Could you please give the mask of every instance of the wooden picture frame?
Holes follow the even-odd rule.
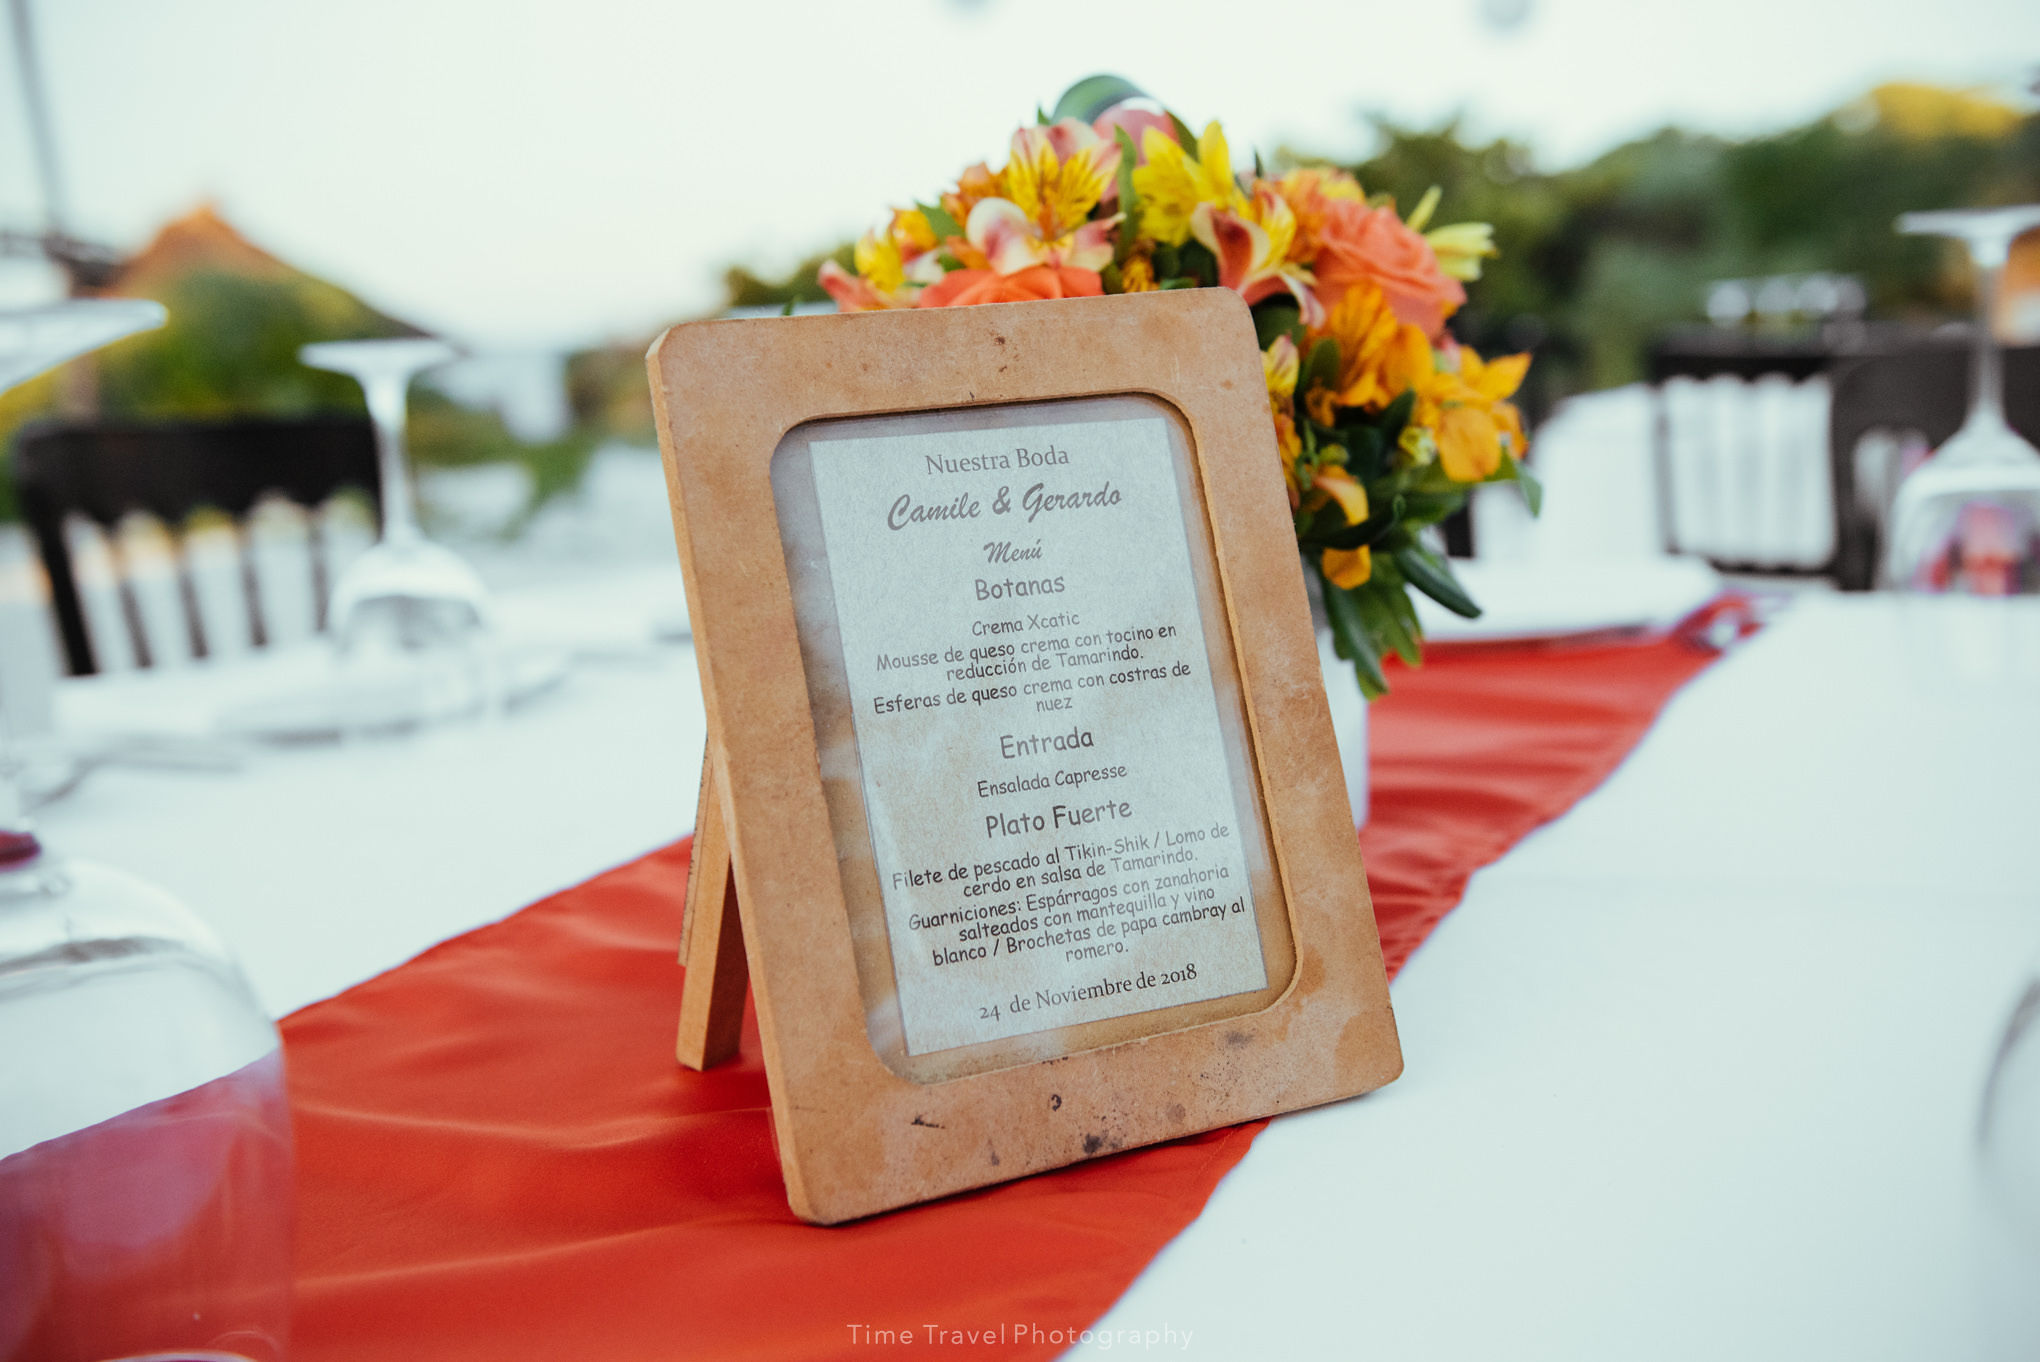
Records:
[[[735,1052],[747,979],[754,996],[788,1201],[804,1220],[833,1223],[1213,1127],[1355,1095],[1394,1079],[1402,1065],[1377,935],[1329,719],[1250,313],[1236,293],[1213,289],[960,308],[684,324],[662,335],[647,358],[709,724],[683,944],[680,1061],[701,1068]],[[1210,754],[1192,796],[1237,814],[1238,846],[1210,850],[1240,875],[1219,959],[1250,984],[1168,1005],[1086,1002],[1105,1011],[1063,1023],[967,1022],[946,990],[966,972],[929,973],[903,944],[893,841],[908,787],[881,779],[893,760],[845,672],[863,611],[879,609],[867,549],[842,532],[846,492],[865,493],[848,474],[941,437],[977,448],[1020,431],[1095,433],[1122,468],[1175,469],[1127,490],[1133,514],[1190,567],[1172,588],[1202,624],[1177,638],[1180,656],[1208,668],[1211,726],[1181,740]],[[953,780],[925,798],[954,801]]]

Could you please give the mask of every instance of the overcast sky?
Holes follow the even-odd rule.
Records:
[[[1474,131],[1526,139],[1545,165],[1566,165],[1670,121],[1732,135],[1769,130],[1821,113],[1884,78],[1926,79],[2020,90],[2040,67],[2040,5],[2030,0],[1682,0],[1531,0],[1527,18],[1507,32],[1483,23],[1480,10],[1523,0],[1179,0],[1161,5],[1092,0],[732,0],[708,5],[655,0],[176,0],[34,0],[75,230],[131,248],[162,220],[209,196],[257,242],[417,322],[479,346],[547,346],[640,335],[714,302],[720,268],[736,260],[771,269],[864,228],[889,204],[934,191],[968,161],[999,156],[1012,127],[1074,79],[1104,68],[1131,76],[1197,124],[1219,115],[1237,145],[1291,143],[1347,156],[1364,150],[1363,108],[1425,124],[1462,111]],[[40,208],[10,60],[0,130],[0,224],[33,225]]]

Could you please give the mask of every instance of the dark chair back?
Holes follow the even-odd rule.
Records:
[[[267,639],[243,524],[259,500],[273,494],[312,509],[345,488],[358,489],[379,507],[380,484],[372,426],[363,418],[324,417],[149,425],[43,424],[22,431],[10,462],[18,500],[42,556],[69,670],[80,676],[97,670],[64,526],[70,517],[82,517],[109,532],[130,512],[147,512],[175,532],[198,509],[217,510],[235,521],[241,549],[242,583],[248,600],[250,636],[258,647]],[[199,612],[180,548],[178,571],[194,657],[208,654]],[[322,629],[327,567],[315,531],[312,566],[319,625]],[[147,665],[146,644],[136,630],[139,659]],[[127,597],[123,603],[133,626],[134,603]]]
[[[1880,550],[1883,505],[1872,505],[1876,490],[1865,485],[1857,454],[1864,437],[1876,431],[1916,432],[1934,449],[1957,432],[1968,411],[1973,353],[1966,339],[1924,342],[1894,352],[1853,358],[1835,367],[1830,424],[1830,449],[1838,511],[1847,506],[1856,512],[1839,514],[1835,576],[1845,590],[1866,590],[1874,586]],[[2004,393],[2007,421],[2028,440],[2040,446],[2040,347],[2008,348],[2004,354]]]

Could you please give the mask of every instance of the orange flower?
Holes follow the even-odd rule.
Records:
[[[1211,251],[1218,265],[1218,284],[1241,293],[1250,305],[1284,289],[1294,296],[1305,324],[1317,325],[1323,318],[1323,309],[1312,290],[1310,270],[1292,261],[1289,250],[1297,224],[1288,203],[1267,182],[1261,182],[1241,213],[1215,208],[1209,202],[1196,204],[1190,218],[1192,236]]]
[[[1369,502],[1364,488],[1345,467],[1333,464],[1321,467],[1312,480],[1313,487],[1338,504],[1347,524],[1356,525],[1366,520],[1369,514]]]
[[[1490,409],[1473,403],[1455,402],[1443,408],[1436,430],[1439,462],[1447,475],[1459,482],[1478,482],[1490,477],[1501,468],[1501,447],[1499,429]]]
[[[1430,346],[1418,328],[1399,319],[1382,289],[1365,279],[1348,286],[1342,298],[1330,311],[1321,329],[1308,333],[1312,344],[1327,337],[1339,344],[1340,365],[1333,389],[1315,385],[1306,393],[1306,405],[1314,421],[1331,426],[1337,406],[1379,410],[1433,370]]]
[[[1321,293],[1334,303],[1347,290],[1363,281],[1377,285],[1401,319],[1417,327],[1432,341],[1441,338],[1445,318],[1466,301],[1462,283],[1443,272],[1432,246],[1387,207],[1369,208],[1364,202],[1342,199],[1330,201],[1318,230],[1319,247],[1313,267]]]
[[[1003,275],[992,269],[962,269],[951,271],[939,282],[923,290],[918,298],[919,307],[943,307],[1098,295],[1104,292],[1099,274],[1092,270],[1042,265]]]
[[[1411,427],[1433,431],[1439,463],[1448,476],[1459,482],[1477,482],[1493,476],[1501,467],[1504,455],[1520,459],[1526,451],[1519,411],[1506,399],[1516,391],[1528,369],[1529,355],[1522,354],[1485,361],[1469,347],[1456,347],[1457,369],[1441,369],[1419,381],[1417,405]]]
[[[1348,524],[1357,525],[1368,519],[1369,507],[1364,489],[1343,466],[1327,466],[1314,477],[1314,487],[1337,501]],[[1371,578],[1371,548],[1363,545],[1350,550],[1326,549],[1321,552],[1320,567],[1334,586],[1351,589],[1365,584]]]
[[[1334,202],[1364,202],[1364,195],[1358,182],[1349,174],[1341,170],[1309,168],[1291,171],[1275,183],[1275,189],[1289,205],[1297,224],[1294,238],[1290,245],[1290,258],[1307,264],[1317,257],[1324,228]]]
[[[941,195],[941,204],[950,217],[960,226],[967,222],[971,211],[979,200],[999,195],[998,180],[985,163],[981,162],[966,169],[959,177],[957,190]]]
[[[1325,549],[1321,555],[1321,569],[1336,587],[1351,589],[1365,584],[1371,578],[1371,549],[1365,545],[1351,550]]]

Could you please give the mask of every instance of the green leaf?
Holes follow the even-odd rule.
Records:
[[[1335,650],[1340,657],[1352,663],[1363,694],[1371,700],[1387,693],[1387,684],[1381,668],[1379,653],[1369,635],[1367,624],[1353,598],[1353,593],[1337,586],[1324,576],[1320,567],[1319,576],[1327,615],[1332,628]]]
[[[1371,579],[1367,584],[1351,593],[1356,609],[1372,637],[1394,651],[1409,666],[1421,665],[1421,651],[1416,641],[1405,628],[1401,619],[1388,600],[1391,595],[1400,595],[1400,589]]]
[[[1407,491],[1401,494],[1405,509],[1403,520],[1410,526],[1420,528],[1437,524],[1465,505],[1466,493],[1462,490],[1443,494],[1414,491]]]
[[[788,298],[780,314],[783,317],[790,317],[795,315],[796,304],[797,300],[793,298]]]
[[[1314,547],[1349,550],[1361,547],[1375,547],[1396,528],[1399,522],[1399,504],[1393,504],[1388,512],[1371,516],[1356,525],[1338,525],[1325,534],[1311,536],[1309,543]]]
[[[1200,281],[1192,277],[1176,277],[1158,281],[1157,286],[1158,290],[1171,290],[1204,287]]]
[[[1196,278],[1204,286],[1215,286],[1218,280],[1218,270],[1216,258],[1201,242],[1190,240],[1183,243],[1178,249],[1179,273]]]
[[[943,206],[917,203],[916,207],[928,221],[938,240],[946,240],[950,238],[963,236],[963,229]]]
[[[1392,556],[1377,556],[1374,561],[1373,581],[1369,585],[1377,588],[1376,595],[1387,607],[1412,651],[1406,653],[1399,650],[1407,665],[1421,666],[1422,627],[1408,593],[1408,585]]]
[[[1167,115],[1174,127],[1176,138],[1180,145],[1195,155],[1199,144],[1197,136],[1191,128],[1178,116],[1172,111],[1168,111]]]
[[[1386,446],[1392,447],[1396,445],[1413,411],[1416,396],[1415,389],[1407,389],[1389,404],[1383,411],[1379,426]]]
[[[1349,452],[1349,466],[1363,484],[1370,484],[1384,472],[1385,446],[1377,429],[1367,426],[1340,429],[1337,434]]]
[[[1447,561],[1420,544],[1413,543],[1393,553],[1393,560],[1410,583],[1447,609],[1465,618],[1472,619],[1479,618],[1483,612],[1458,582]]]
[[[1114,131],[1120,154],[1117,172],[1118,204],[1124,218],[1117,230],[1115,249],[1115,262],[1123,264],[1132,250],[1138,232],[1141,203],[1133,181],[1133,171],[1137,157],[1130,135],[1124,127],[1115,127]]]
[[[1067,89],[1058,100],[1051,121],[1073,118],[1087,124],[1091,123],[1110,108],[1128,99],[1145,97],[1144,91],[1122,76],[1100,73],[1080,80]]]
[[[1253,310],[1258,344],[1264,352],[1282,335],[1295,336],[1300,328],[1300,309],[1294,302],[1284,299],[1270,299],[1256,305]]]
[[[1518,483],[1528,508],[1534,517],[1540,515],[1543,496],[1543,488],[1540,480],[1524,465],[1510,458],[1514,480]]]
[[[1307,538],[1311,544],[1338,547],[1332,540],[1349,528],[1335,502],[1327,502],[1313,513]]]
[[[1315,386],[1335,388],[1341,359],[1339,346],[1336,340],[1326,336],[1312,346],[1298,381],[1297,392],[1300,396],[1307,394]]]

